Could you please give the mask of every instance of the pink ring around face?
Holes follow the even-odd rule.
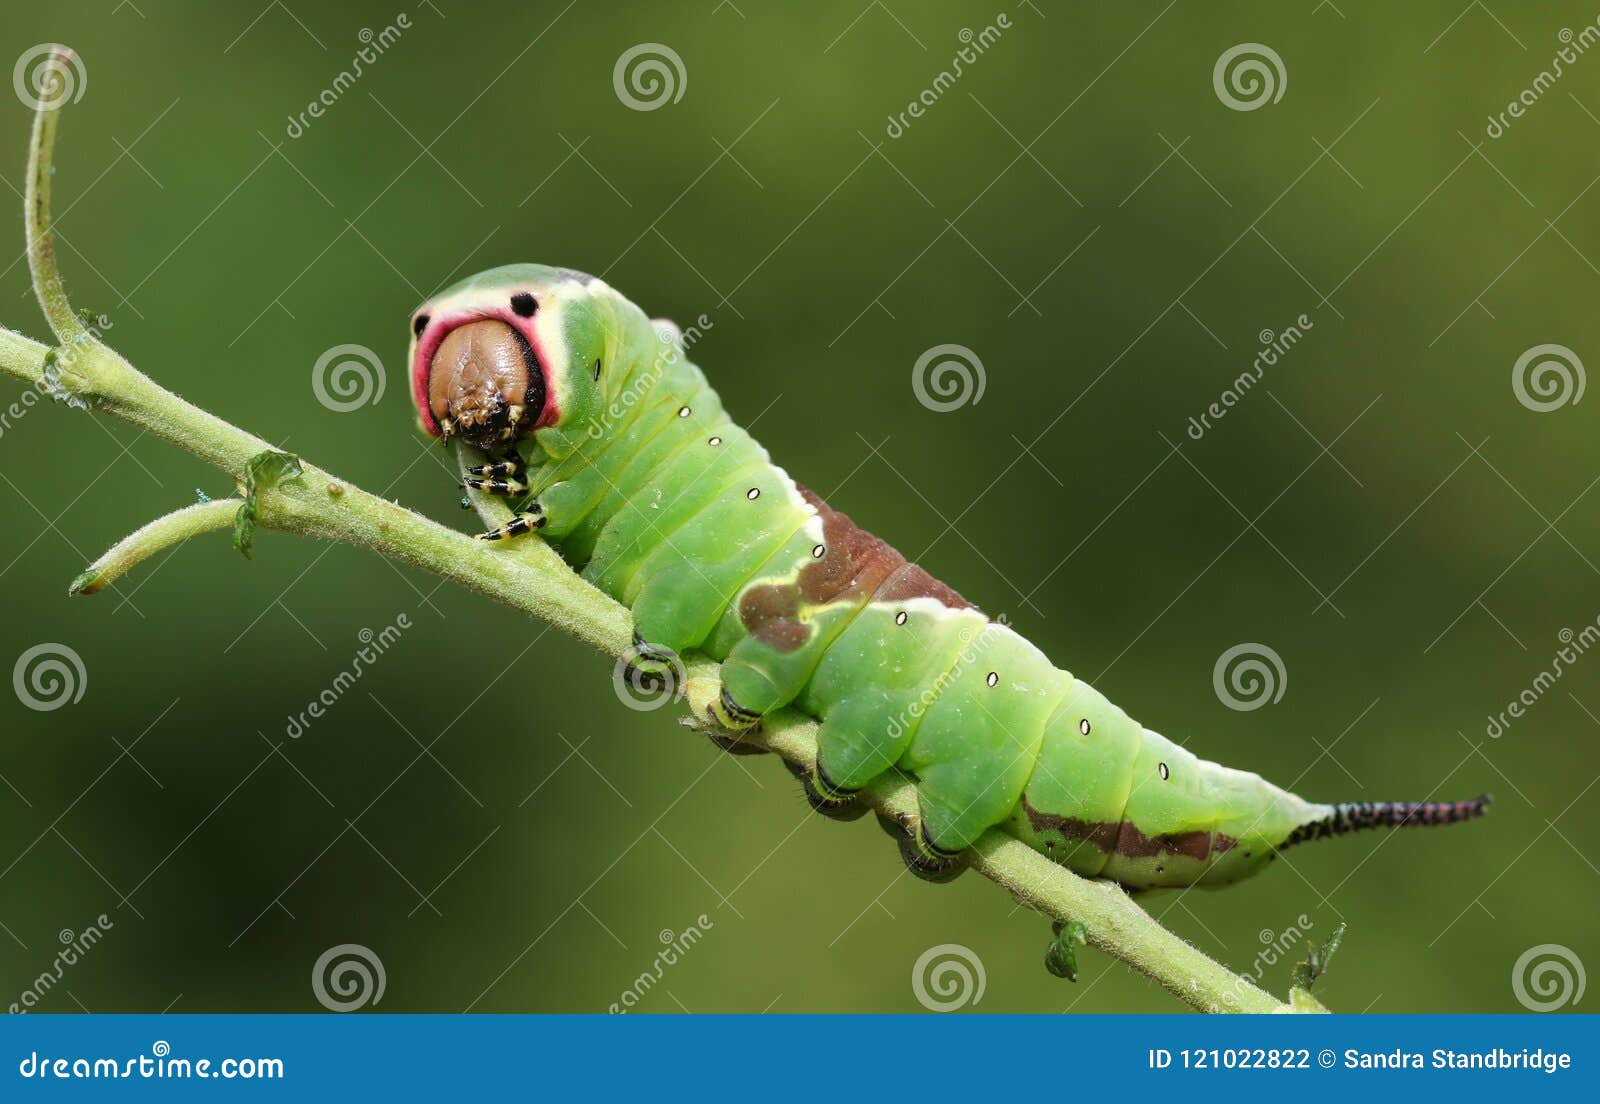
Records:
[[[411,385],[413,400],[426,431],[432,437],[441,437],[443,433],[432,413],[428,398],[428,382],[432,358],[448,333],[459,326],[486,319],[502,321],[516,329],[526,339],[533,350],[545,385],[545,404],[532,428],[538,429],[555,423],[559,416],[553,382],[547,358],[534,327],[534,317],[521,317],[506,307],[482,309],[466,309],[450,315],[430,316],[427,325],[417,338],[411,368]]]

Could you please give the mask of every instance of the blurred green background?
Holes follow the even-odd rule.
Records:
[[[694,357],[786,468],[1162,732],[1322,800],[1496,796],[1491,818],[1463,828],[1321,843],[1236,889],[1148,897],[1163,923],[1282,994],[1289,964],[1260,965],[1264,935],[1350,924],[1323,996],[1340,1011],[1519,1011],[1512,966],[1529,947],[1554,943],[1593,965],[1600,884],[1600,656],[1584,658],[1497,740],[1484,728],[1600,610],[1597,399],[1538,413],[1516,400],[1511,368],[1526,349],[1551,342],[1600,361],[1600,57],[1582,57],[1495,140],[1486,120],[1533,82],[1592,5],[1316,4],[812,3],[174,3],[11,5],[0,61],[56,39],[80,51],[88,84],[64,118],[56,181],[62,265],[76,300],[110,319],[109,340],[167,387],[360,484],[464,528],[447,456],[415,435],[403,367],[409,310],[440,286],[476,268],[533,259],[596,272],[655,314],[713,322]],[[939,888],[912,880],[871,820],[841,826],[813,816],[776,760],[727,758],[668,718],[616,705],[607,661],[505,609],[359,552],[265,533],[248,563],[219,535],[198,540],[90,600],[64,594],[79,568],[132,528],[227,482],[171,447],[43,403],[0,425],[0,660],[55,642],[82,657],[83,699],[44,713],[0,697],[0,998],[13,1002],[103,912],[112,930],[37,1003],[40,1010],[316,1010],[311,967],[333,945],[370,947],[387,973],[379,1010],[604,1011],[654,965],[661,934],[712,926],[636,1005],[645,1011],[917,1010],[912,964],[934,944],[970,947],[987,973],[979,1011],[1165,1011],[1180,1007],[1147,980],[1092,952],[1076,986],[1044,972],[1048,927],[976,875]],[[912,396],[912,364],[943,342],[970,347],[987,375],[982,402],[935,414]],[[1248,712],[1226,708],[1213,688],[1213,664],[1242,641],[1269,645],[1287,670],[1282,700]],[[339,413],[316,400],[313,364],[347,342],[375,350],[387,379],[382,399]],[[636,43],[667,44],[682,60],[679,102],[633,111],[613,91],[613,65]],[[1280,100],[1231,111],[1213,90],[1213,65],[1238,43],[1266,43],[1283,61]],[[1300,344],[1200,441],[1186,427],[1302,312],[1314,324]],[[288,740],[285,726],[402,613],[413,625],[325,718]],[[7,192],[0,321],[43,336],[21,259],[20,201]],[[1001,10],[1012,26],[897,139],[886,127]],[[288,124],[401,12],[412,25],[298,138]],[[29,112],[12,98],[0,113],[0,176],[20,190]]]

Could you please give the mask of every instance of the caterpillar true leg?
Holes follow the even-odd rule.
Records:
[[[527,468],[526,463],[519,454],[513,450],[506,456],[490,463],[469,467],[468,471],[471,475],[493,478],[509,477],[522,474]]]
[[[514,478],[497,479],[477,478],[470,478],[463,481],[464,487],[487,493],[505,496],[514,496],[526,494],[529,488],[526,483]]]
[[[478,540],[495,541],[515,537],[544,527],[547,521],[543,508],[536,502],[530,502],[524,510],[516,515],[510,522],[496,529],[478,535]]]
[[[486,493],[507,496],[526,495],[530,489],[526,481],[519,477],[527,471],[527,465],[514,446],[502,456],[487,463],[470,467],[466,470],[472,478],[464,479],[460,486]]]

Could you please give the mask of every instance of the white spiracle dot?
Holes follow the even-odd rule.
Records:
[[[759,488],[751,488],[747,493],[747,499],[754,501],[760,497],[760,492]]]
[[[1080,720],[1079,730],[1082,735],[1087,736],[1091,733],[1091,726],[1090,722],[1086,717]]]

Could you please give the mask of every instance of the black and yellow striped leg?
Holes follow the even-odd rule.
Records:
[[[499,460],[487,464],[472,466],[467,469],[469,474],[489,478],[501,478],[517,476],[525,473],[527,465],[520,455],[514,451]]]
[[[494,479],[482,478],[470,478],[463,481],[463,487],[487,493],[505,496],[514,496],[526,494],[529,488],[525,482],[515,478]]]
[[[517,514],[510,522],[496,529],[478,535],[478,539],[489,541],[497,541],[522,535],[537,529],[543,528],[547,521],[543,508],[536,502],[530,502],[523,511]]]
[[[525,480],[520,478],[526,471],[526,465],[519,453],[513,449],[499,459],[484,464],[468,467],[468,474],[474,477],[465,479],[461,486],[491,494],[510,496],[527,494],[529,488]]]

